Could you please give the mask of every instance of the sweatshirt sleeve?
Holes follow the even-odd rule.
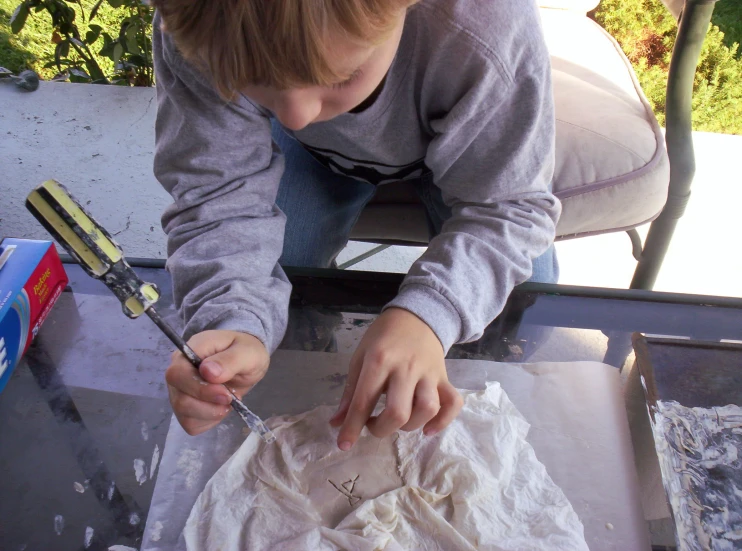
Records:
[[[396,297],[387,307],[400,307],[417,315],[433,329],[446,351],[454,344],[478,339],[487,325],[501,312],[512,288],[530,278],[533,259],[546,251],[553,241],[561,206],[549,189],[554,167],[554,118],[548,52],[536,40],[522,52],[510,70],[496,60],[483,55],[460,65],[468,67],[456,100],[447,112],[430,123],[434,136],[427,153],[426,164],[433,172],[435,182],[441,189],[444,201],[452,210],[452,215],[418,261],[412,266]]]
[[[283,246],[285,216],[274,203],[283,169],[283,159],[272,142],[269,118],[243,96],[231,103],[221,99],[207,80],[181,57],[156,18],[154,22],[153,47],[157,87],[156,144],[153,173],[174,199],[161,218],[167,237],[168,255],[167,268],[172,277],[175,303],[184,319],[186,338],[207,329],[228,329],[252,334],[262,341],[270,353],[275,350],[284,334],[287,320],[290,285],[278,262]]]

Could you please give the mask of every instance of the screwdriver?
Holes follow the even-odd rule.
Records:
[[[123,251],[106,230],[88,213],[63,185],[54,180],[48,180],[28,194],[26,207],[46,229],[69,253],[91,277],[101,280],[121,302],[125,314],[133,320],[145,313],[198,370],[202,361],[183,339],[155,310],[154,305],[161,296],[156,285],[142,281],[124,258]],[[231,405],[251,430],[256,433],[267,443],[275,442],[275,436],[259,417],[255,414],[225,385],[232,398]]]

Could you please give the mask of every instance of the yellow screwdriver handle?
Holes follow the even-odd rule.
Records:
[[[29,194],[26,205],[32,213],[81,266],[90,276],[102,280],[122,303],[124,313],[131,318],[138,317],[159,300],[160,294],[156,286],[141,280],[126,262],[121,248],[104,228],[89,214],[63,185],[54,180],[48,180]]]

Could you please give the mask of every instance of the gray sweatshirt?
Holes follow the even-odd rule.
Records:
[[[367,110],[312,125],[294,134],[312,153],[332,169],[378,184],[416,177],[429,169],[453,214],[406,276],[396,298],[388,305],[406,309],[427,322],[447,351],[452,344],[475,340],[502,309],[512,288],[530,277],[532,259],[544,252],[552,243],[561,205],[548,190],[554,166],[554,120],[549,61],[534,0],[423,0],[409,11],[399,48],[379,97]],[[256,335],[271,352],[278,347],[286,327],[290,285],[277,262],[282,251],[285,216],[274,204],[284,164],[281,153],[271,139],[270,113],[243,96],[229,104],[220,99],[209,82],[181,57],[170,37],[160,31],[157,17],[153,39],[158,101],[154,174],[175,200],[163,214],[163,226],[168,236],[168,269],[172,275],[175,301],[186,322],[186,337],[207,329],[231,329]]]

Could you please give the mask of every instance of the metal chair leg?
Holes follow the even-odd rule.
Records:
[[[626,232],[631,240],[632,248],[632,255],[637,261],[641,261],[642,251],[642,243],[641,238],[638,232],[634,227]]]
[[[716,0],[686,0],[680,19],[677,38],[672,57],[668,79],[666,109],[666,142],[670,165],[670,179],[668,200],[660,216],[652,223],[639,261],[630,286],[633,289],[652,289],[667,251],[678,220],[683,214],[690,195],[690,189],[695,170],[695,163],[692,139],[692,96],[694,77],[704,39],[707,33]]]
[[[390,247],[392,245],[379,245],[362,254],[347,261],[337,266],[338,269],[343,270],[354,265],[383,251]]]

